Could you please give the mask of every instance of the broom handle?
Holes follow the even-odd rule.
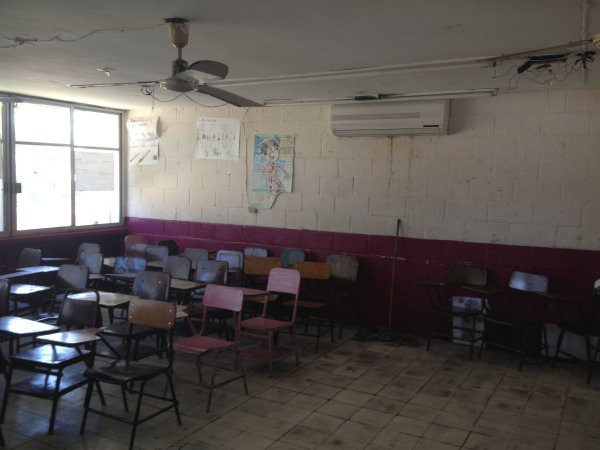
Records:
[[[391,332],[392,324],[393,302],[394,298],[395,282],[395,278],[397,258],[397,253],[398,241],[401,223],[401,219],[397,219],[395,239],[394,240],[394,249],[392,269],[392,273],[390,291],[389,305],[388,318],[388,331]]]

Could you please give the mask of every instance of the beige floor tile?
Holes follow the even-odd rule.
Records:
[[[226,444],[221,448],[225,448],[235,450],[241,449],[256,450],[267,449],[275,442],[271,439],[267,438],[248,432],[244,432],[239,434],[232,439],[226,442]]]
[[[421,406],[410,403],[406,404],[398,414],[403,416],[412,418],[428,422],[433,422],[440,412],[439,409],[430,408],[426,406]]]
[[[422,436],[431,423],[419,420],[401,416],[395,416],[392,420],[387,426],[386,428],[395,431],[417,436]]]
[[[370,394],[376,394],[386,385],[379,383],[362,379],[358,379],[348,386],[348,390],[349,389]]]
[[[506,450],[508,446],[508,440],[500,437],[497,438],[473,432],[471,432],[467,440],[464,445],[464,449],[465,448],[477,450]]]
[[[331,399],[332,398],[339,393],[343,389],[319,383],[315,383],[301,391],[305,394],[327,399]]]
[[[260,436],[272,439],[274,440],[277,439],[286,433],[292,428],[294,427],[294,424],[280,420],[268,418],[262,418],[255,423],[247,430]]]
[[[317,446],[328,437],[328,434],[309,428],[301,426],[296,426],[288,431],[285,435],[280,438],[280,441],[297,447],[311,449]]]
[[[346,389],[337,394],[333,399],[333,400],[357,406],[362,406],[372,399],[373,395],[348,389]]]
[[[297,392],[289,390],[276,387],[270,387],[257,394],[256,397],[280,403],[284,403],[296,396]]]
[[[395,415],[387,413],[377,411],[367,408],[361,408],[352,416],[351,420],[353,421],[362,423],[382,428],[386,426],[390,422]]]
[[[436,424],[432,424],[424,433],[423,437],[433,440],[459,446],[462,446],[466,440],[466,439],[470,432],[455,428],[451,428]]]
[[[340,418],[318,412],[315,412],[309,416],[302,421],[300,425],[320,431],[331,434],[335,432],[345,421],[345,419]]]
[[[334,400],[330,400],[330,401],[319,408],[318,411],[319,412],[337,417],[344,419],[348,419],[358,411],[359,407],[351,404],[340,402]]]
[[[390,429],[383,429],[374,439],[372,443],[382,448],[406,450],[412,449],[419,439],[419,437],[399,432],[394,431]]]
[[[370,401],[365,404],[364,407],[391,414],[396,414],[404,407],[406,403],[401,401],[396,400],[383,397],[378,395],[373,397]]]
[[[413,448],[413,450],[455,450],[461,447],[449,444],[431,440],[422,438],[418,441]]]
[[[438,415],[434,420],[436,424],[459,429],[467,431],[470,431],[478,417],[478,414],[464,414],[446,411],[441,411]]]
[[[298,394],[286,402],[286,404],[295,407],[305,409],[310,411],[314,411],[327,402],[327,400],[322,398],[317,397],[301,393]]]
[[[364,449],[368,444],[352,439],[346,436],[337,434],[333,434],[326,439],[315,449],[320,450],[339,449],[348,450],[357,450]]]
[[[343,436],[350,440],[355,440],[367,444],[372,441],[374,437],[382,431],[382,428],[369,425],[362,423],[351,421],[347,421],[333,434],[336,435]]]

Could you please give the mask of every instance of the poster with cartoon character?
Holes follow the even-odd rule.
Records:
[[[294,151],[295,147],[295,135],[260,134],[255,135],[253,153],[253,167],[249,199],[250,207],[261,209],[266,209],[271,207],[280,192],[291,192],[292,188]]]

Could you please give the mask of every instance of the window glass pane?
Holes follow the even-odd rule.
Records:
[[[111,114],[92,111],[79,110],[75,110],[74,115],[74,142],[76,146],[106,147],[111,148],[119,148],[119,114]]]
[[[75,219],[76,225],[84,225],[118,223],[120,219],[119,166],[119,152],[107,150],[97,150],[77,148],[75,152]]]
[[[67,226],[71,225],[71,179],[70,146],[15,145],[16,181],[21,184],[21,193],[16,195],[17,230],[26,230]]]
[[[14,115],[15,137],[16,141],[61,144],[69,144],[71,140],[70,131],[70,109],[65,107],[28,103],[16,103],[14,106]]]

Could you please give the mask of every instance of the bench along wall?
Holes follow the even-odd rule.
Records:
[[[600,90],[544,90],[539,92],[502,94],[497,97],[457,100],[451,102],[449,135],[437,137],[337,138],[329,131],[329,107],[268,108],[244,110],[231,107],[215,108],[168,108],[130,112],[130,118],[157,115],[160,119],[160,165],[128,167],[128,213],[131,229],[147,230],[151,236],[165,235],[208,240],[221,245],[254,242],[194,234],[198,229],[231,230],[257,229],[265,236],[306,236],[288,239],[314,251],[317,257],[337,248],[327,242],[346,241],[341,250],[361,254],[362,278],[368,281],[363,297],[366,305],[378,307],[386,302],[395,219],[402,218],[402,242],[399,275],[404,281],[397,298],[416,319],[426,314],[421,293],[414,290],[410,282],[423,276],[442,274],[447,263],[463,261],[491,266],[498,283],[506,282],[506,272],[514,267],[553,273],[557,287],[589,292],[590,280],[600,275],[600,266],[591,263],[600,247],[600,177],[595,176],[600,168]],[[272,209],[252,214],[247,211],[246,185],[254,132],[297,134],[293,193],[281,194]],[[238,117],[243,121],[239,161],[195,160],[194,155],[196,117]],[[331,236],[310,244],[308,236]]]

